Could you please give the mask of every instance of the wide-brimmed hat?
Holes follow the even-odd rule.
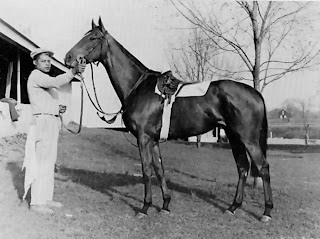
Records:
[[[38,48],[36,49],[30,53],[31,58],[34,59],[36,55],[37,56],[38,54],[45,53],[49,53],[49,55],[51,58],[54,54],[52,51],[44,48]]]

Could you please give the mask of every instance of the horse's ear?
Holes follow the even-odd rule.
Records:
[[[102,22],[101,17],[100,15],[99,18],[99,22],[98,20],[99,24],[99,27],[102,32],[105,33],[106,31]]]
[[[92,20],[92,28],[93,30],[96,26],[97,28],[96,23],[95,25],[93,18]]]

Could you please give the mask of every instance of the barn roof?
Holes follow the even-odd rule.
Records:
[[[40,47],[38,45],[29,39],[9,24],[2,19],[0,17],[0,38],[6,42],[14,46],[27,53],[28,54],[35,49]],[[67,71],[67,67],[62,63],[55,58],[53,56],[51,64],[63,72]],[[0,53],[8,49],[8,46],[5,44],[0,44]]]
[[[279,114],[284,113],[286,113],[287,115],[288,111],[284,109],[282,109],[278,111]]]

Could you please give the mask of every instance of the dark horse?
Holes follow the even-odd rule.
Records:
[[[238,170],[239,178],[234,201],[227,211],[233,214],[242,204],[244,189],[250,165],[247,155],[247,152],[251,159],[252,175],[262,177],[265,200],[265,210],[261,221],[267,221],[271,219],[270,213],[273,207],[272,193],[270,182],[269,165],[266,159],[267,137],[267,121],[265,104],[261,94],[248,85],[228,80],[218,80],[211,83],[207,92],[204,96],[180,98],[176,98],[172,108],[169,133],[169,138],[184,138],[205,133],[219,125],[224,127],[229,140]],[[159,95],[155,94],[155,86],[161,73],[150,70],[131,54],[106,31],[100,18],[98,27],[92,20],[92,29],[66,54],[65,63],[70,67],[80,54],[85,57],[88,62],[101,62],[107,71],[112,84],[122,104],[124,124],[137,139],[141,160],[145,190],[144,203],[141,213],[147,214],[147,210],[152,204],[151,177],[153,167],[161,186],[164,201],[162,210],[169,211],[168,207],[171,199],[165,179],[163,166],[159,148],[160,129],[162,125],[163,101],[159,100]]]

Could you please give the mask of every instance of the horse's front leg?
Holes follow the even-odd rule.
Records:
[[[143,177],[145,190],[144,203],[141,213],[146,214],[147,216],[147,212],[149,208],[152,204],[152,193],[151,184],[152,164],[151,166],[152,158],[152,152],[153,140],[148,135],[144,134],[138,138],[138,143],[141,160]]]
[[[169,192],[165,178],[164,171],[161,154],[160,155],[159,143],[155,141],[152,149],[153,159],[152,164],[160,185],[162,191],[163,199],[163,205],[162,210],[164,210],[166,212],[170,212],[169,209],[169,205],[171,198],[171,196]]]

